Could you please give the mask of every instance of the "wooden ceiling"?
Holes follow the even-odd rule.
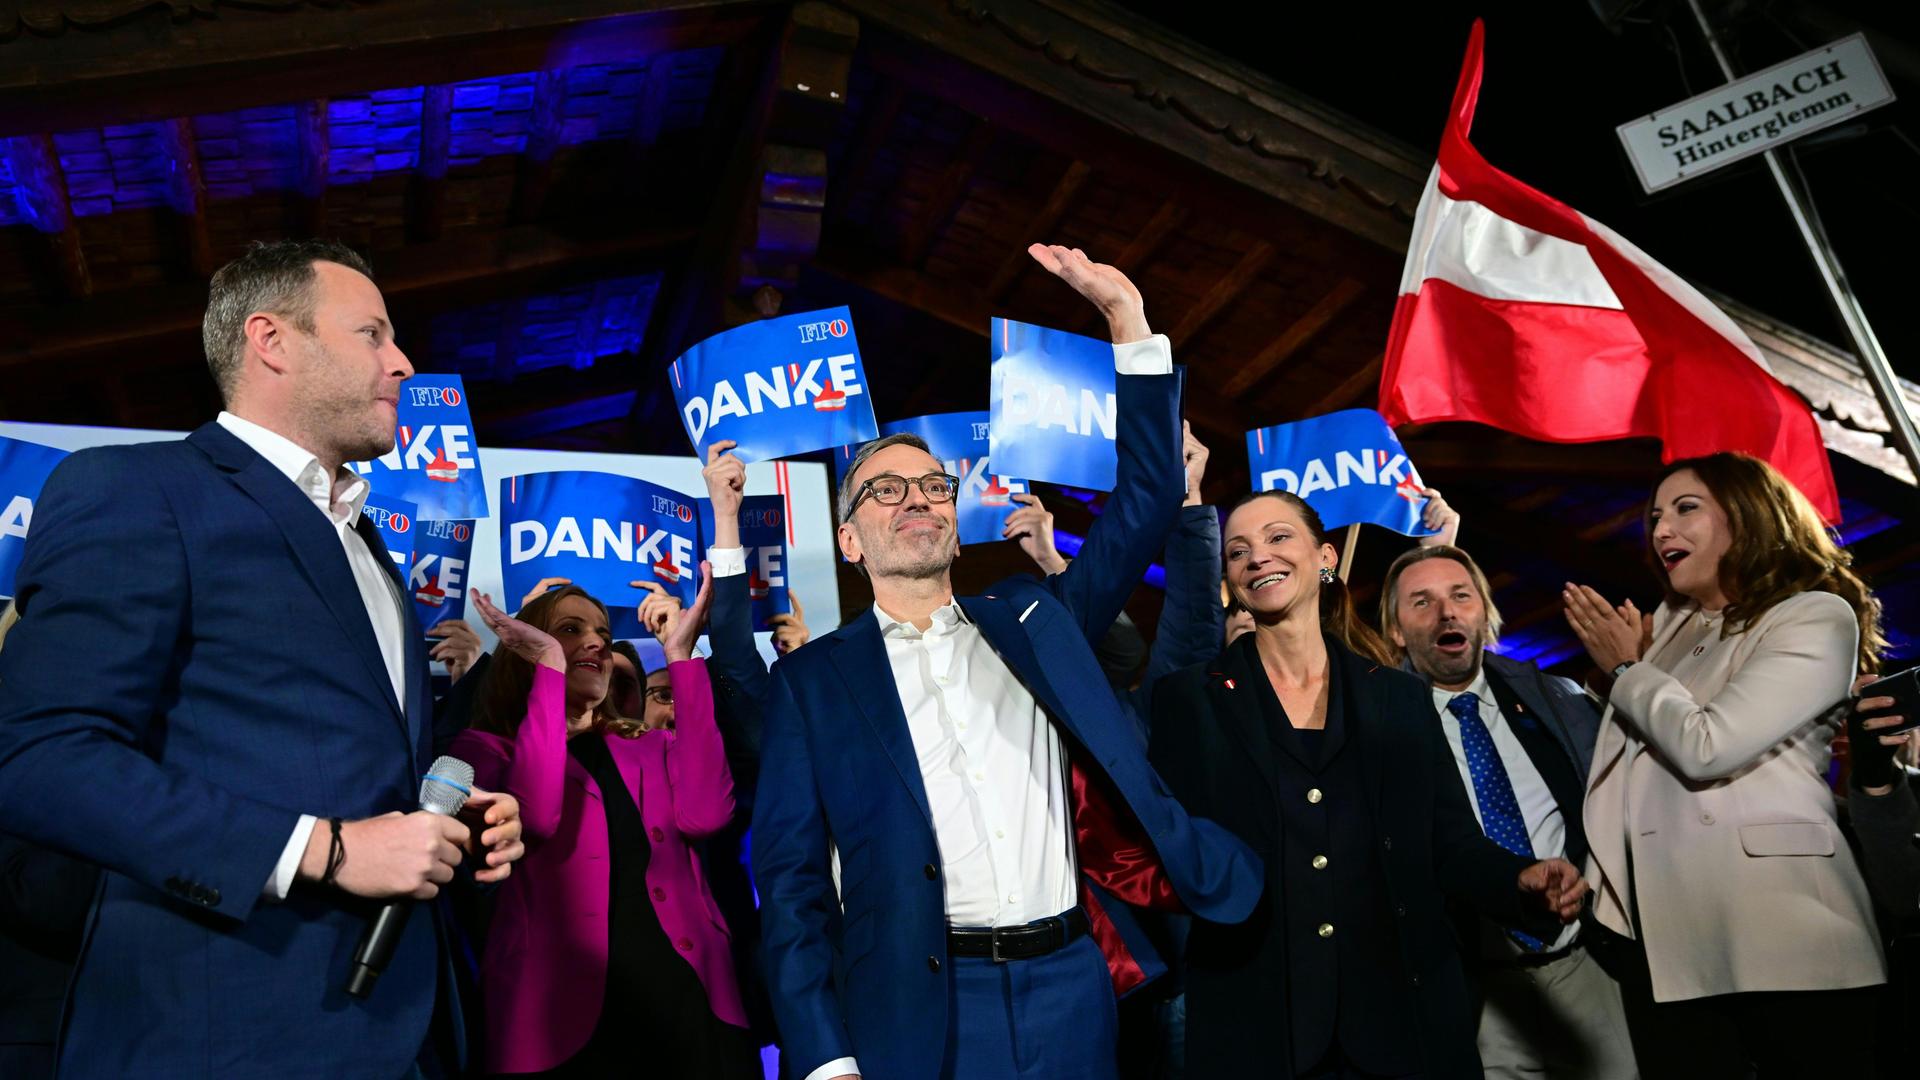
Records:
[[[1408,227],[1431,160],[1106,4],[1077,0],[845,0],[840,4],[606,0],[283,2],[44,0],[0,23],[0,414],[10,419],[181,428],[206,420],[218,406],[196,340],[207,274],[253,239],[335,236],[368,251],[416,367],[465,375],[481,438],[492,444],[684,453],[663,367],[708,333],[771,313],[851,304],[881,419],[988,406],[987,326],[994,315],[1093,333],[1098,325],[1074,295],[1031,266],[1023,248],[1037,238],[1075,245],[1128,271],[1189,372],[1188,417],[1214,451],[1206,493],[1224,503],[1248,487],[1244,431],[1373,401]],[[1549,663],[1576,660],[1553,598],[1568,577],[1647,602],[1657,597],[1639,555],[1638,505],[1659,454],[1651,443],[1548,447],[1466,424],[1403,431],[1420,469],[1465,512],[1463,540],[1490,568],[1515,650]],[[1836,460],[1858,556],[1905,612],[1920,613],[1910,529],[1912,488],[1885,474],[1870,397],[1844,355],[1776,326],[1767,351],[1821,410]],[[960,585],[979,584],[1023,565],[1012,544],[969,549]],[[1370,530],[1360,548],[1356,581],[1369,583],[1405,542]],[[1049,495],[1066,531],[1083,532],[1100,504]],[[864,584],[847,575],[842,609],[865,607]],[[1143,590],[1134,615],[1150,624],[1158,598]]]

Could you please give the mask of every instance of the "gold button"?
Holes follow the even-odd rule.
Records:
[[[1319,925],[1317,932],[1320,937],[1325,938],[1330,938],[1335,931],[1331,923],[1323,923]]]
[[[1323,855],[1317,855],[1312,858],[1311,863],[1312,867],[1316,870],[1322,870],[1326,868],[1328,864],[1328,858]]]
[[[1323,798],[1323,794],[1321,790],[1317,788],[1313,788],[1308,791],[1307,796],[1308,801],[1313,804],[1317,804],[1321,802]]]

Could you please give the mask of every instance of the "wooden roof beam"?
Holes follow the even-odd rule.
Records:
[[[190,271],[195,277],[210,278],[215,268],[212,255],[206,208],[207,196],[197,147],[190,118],[176,117],[163,122],[158,129],[163,153],[169,163],[168,193],[170,204],[176,215],[183,255]]]
[[[997,134],[993,124],[978,120],[972,127],[957,154],[942,172],[920,213],[903,237],[899,260],[905,265],[917,268],[923,265],[932,246],[964,201],[969,183]]]
[[[1172,197],[1164,200],[1141,229],[1116,257],[1106,261],[1130,277],[1134,277],[1168,239],[1184,225],[1190,213]],[[1091,335],[1102,328],[1103,319],[1098,312],[1089,312],[1080,323],[1079,332]]]
[[[49,259],[57,277],[59,291],[69,298],[83,298],[92,294],[91,276],[74,219],[64,173],[51,135],[45,133],[5,138],[4,145],[21,196],[20,203],[35,231],[45,240]]]
[[[1072,207],[1081,189],[1091,174],[1090,166],[1081,161],[1075,160],[1070,162],[1042,207],[1028,222],[1020,237],[1043,237],[1052,235],[1059,222]],[[1001,263],[985,291],[989,300],[996,302],[1004,299],[1019,276],[1033,263],[1024,247],[1016,247]]]
[[[564,70],[545,69],[535,73],[534,93],[529,115],[528,135],[523,152],[519,155],[509,220],[515,224],[528,224],[541,218],[552,182],[553,170],[552,160],[560,143],[566,85]]]
[[[325,98],[304,101],[296,108],[296,127],[299,156],[299,173],[296,188],[296,217],[294,233],[312,238],[326,235],[326,203],[330,157],[329,101]]]
[[[453,87],[449,83],[423,86],[419,146],[415,168],[409,182],[407,224],[409,237],[416,242],[432,241],[440,237],[444,229],[447,174],[450,156]]]
[[[1343,277],[1305,313],[1298,318],[1257,355],[1228,377],[1222,391],[1230,397],[1245,393],[1285,363],[1351,305],[1365,291],[1362,283],[1350,277]]]
[[[1256,281],[1277,253],[1275,247],[1266,240],[1256,240],[1237,262],[1185,315],[1168,335],[1174,348],[1179,349],[1214,319]]]
[[[1366,364],[1357,369],[1319,398],[1305,405],[1295,418],[1307,418],[1359,405],[1371,391],[1376,390],[1384,358],[1384,353],[1376,355]]]

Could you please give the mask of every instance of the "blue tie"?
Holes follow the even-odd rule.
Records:
[[[1519,808],[1511,780],[1479,710],[1480,700],[1476,694],[1466,691],[1451,698],[1446,706],[1458,722],[1485,834],[1509,852],[1528,857],[1534,856],[1527,825]],[[1532,952],[1546,948],[1544,941],[1514,929],[1509,932],[1516,941]]]

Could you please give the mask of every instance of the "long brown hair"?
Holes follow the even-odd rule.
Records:
[[[1319,613],[1323,629],[1351,651],[1378,664],[1391,666],[1395,663],[1391,651],[1380,634],[1364,621],[1344,580],[1337,577],[1333,582],[1319,584]],[[1310,534],[1315,548],[1327,543],[1327,532],[1320,517],[1306,501],[1281,489],[1250,493],[1240,498],[1229,510],[1229,514],[1258,499],[1271,498],[1281,501],[1296,511]]]
[[[1744,631],[1775,605],[1799,593],[1818,590],[1835,594],[1852,606],[1859,624],[1859,670],[1876,672],[1887,643],[1880,626],[1881,606],[1863,579],[1851,569],[1852,555],[1833,540],[1808,498],[1766,462],[1741,452],[1723,452],[1671,462],[1656,478],[1647,506],[1646,554],[1663,581],[1668,580],[1653,540],[1652,512],[1660,485],[1680,471],[1690,470],[1701,480],[1727,515],[1729,547],[1718,565],[1719,584],[1728,601],[1722,635]],[[1667,601],[1676,606],[1689,600],[1667,586]]]
[[[536,665],[508,648],[495,648],[478,695],[477,708],[472,726],[475,730],[513,739],[526,715]],[[515,617],[537,629],[550,633],[558,621],[558,607],[561,601],[572,596],[582,597],[594,605],[603,621],[609,619],[606,606],[579,586],[569,585],[545,593],[528,602]],[[593,732],[608,731],[627,737],[637,736],[642,731],[638,722],[617,715],[610,700],[603,700],[594,706]]]

